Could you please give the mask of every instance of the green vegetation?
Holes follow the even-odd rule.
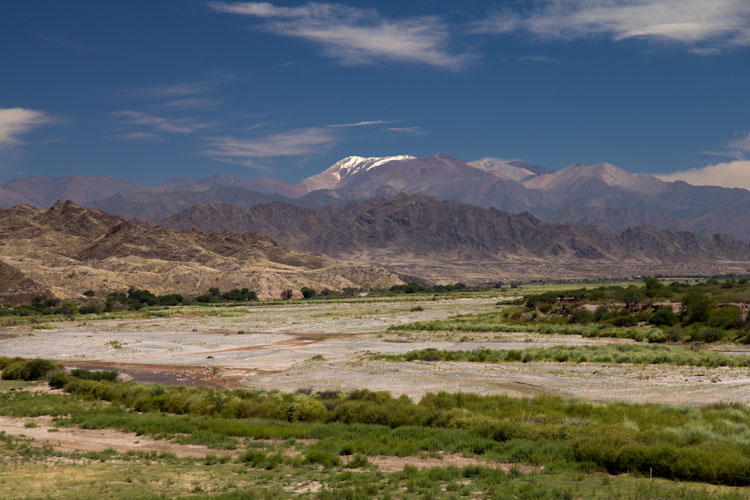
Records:
[[[520,350],[497,350],[484,348],[468,351],[455,350],[449,351],[432,348],[410,351],[403,354],[371,354],[369,358],[393,361],[457,361],[491,363],[516,362],[559,362],[578,363],[591,362],[595,363],[666,364],[679,366],[728,367],[750,367],[750,357],[728,355],[706,350],[693,350],[675,346],[623,344],[610,344],[606,345],[578,346],[533,347]]]
[[[418,402],[380,392],[278,392],[177,387],[112,381],[112,373],[77,370],[65,375],[52,364],[50,382],[56,377],[65,394],[18,391],[0,393],[0,416],[52,416],[56,426],[121,430],[155,438],[225,450],[228,455],[208,455],[203,458],[178,459],[168,454],[118,453],[113,450],[71,455],[49,448],[31,448],[24,439],[0,435],[0,497],[137,498],[181,497],[200,498],[405,498],[614,498],[745,499],[749,491],[729,488],[750,485],[750,407],[737,404],[715,404],[700,408],[617,403],[597,404],[546,396],[528,399],[448,393],[428,394]],[[443,466],[420,469],[410,464],[395,472],[382,472],[376,464],[381,457],[411,457],[403,463],[419,465],[420,460],[440,458],[452,454],[475,459],[475,465],[455,467],[448,458]],[[21,362],[27,366],[49,363],[41,360],[2,359],[3,372]],[[52,490],[38,491],[39,477],[59,473]],[[724,486],[676,485],[673,480],[706,482]],[[72,459],[49,468],[48,461],[56,457]],[[504,471],[495,467],[498,462],[518,464]],[[299,487],[307,484],[318,484],[313,490]],[[649,474],[670,480],[648,479]],[[595,475],[597,471],[616,475]]]
[[[237,302],[258,301],[257,293],[246,288],[238,289],[234,289],[228,292],[221,293],[220,289],[213,287],[209,289],[208,293],[196,297],[195,301],[202,303],[211,303],[228,302],[232,301]]]
[[[34,359],[28,360],[21,358],[14,358],[0,357],[0,371],[2,371],[2,380],[9,380],[37,381],[45,377],[51,372],[62,369],[60,365],[51,361],[39,359]]]
[[[315,394],[171,387],[148,384],[71,379],[63,387],[72,396],[28,394],[0,395],[0,413],[7,415],[54,415],[60,424],[96,428],[111,428],[221,448],[237,447],[238,439],[316,439],[306,450],[310,461],[336,466],[335,458],[355,454],[408,456],[428,452],[449,452],[501,461],[539,465],[564,470],[600,470],[615,474],[632,472],[674,479],[733,485],[750,485],[750,407],[734,404],[716,404],[701,408],[624,404],[597,404],[546,397],[527,399],[465,394],[429,394],[416,404],[405,397],[394,398],[386,393],[363,391],[349,393],[327,392]],[[103,400],[115,406],[102,405]]]
[[[445,319],[394,326],[392,330],[458,331],[477,332],[525,332],[563,334],[577,334],[587,337],[613,337],[656,342],[715,342],[724,341],[750,344],[750,319],[738,306],[750,303],[750,282],[746,279],[719,281],[711,279],[693,284],[677,282],[666,284],[647,277],[641,286],[632,285],[625,287],[618,285],[551,291],[523,296],[525,307],[505,309],[496,312],[455,316]],[[677,314],[673,309],[673,303],[678,309]]]

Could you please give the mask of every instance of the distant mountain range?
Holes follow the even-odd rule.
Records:
[[[59,199],[67,199],[126,218],[139,218],[161,221],[196,204],[229,203],[248,209],[258,204],[279,201],[307,208],[318,208],[362,202],[375,196],[390,198],[399,193],[420,194],[513,213],[529,212],[544,220],[596,226],[619,232],[635,226],[646,225],[709,236],[715,233],[726,233],[744,241],[750,241],[750,191],[708,186],[693,186],[683,182],[664,182],[650,175],[630,173],[606,163],[592,165],[575,164],[555,172],[539,166],[491,158],[467,162],[442,153],[422,158],[407,155],[369,158],[353,156],[343,159],[324,171],[295,184],[264,178],[245,180],[226,175],[196,179],[174,179],[157,186],[146,186],[108,177],[26,178],[0,184],[0,208],[26,203],[42,208],[50,206]]]
[[[279,202],[257,205],[250,209],[223,203],[197,205],[164,220],[163,224],[182,231],[193,229],[204,233],[219,232],[256,232],[265,234],[281,245],[299,251],[319,253],[347,262],[376,262],[433,279],[444,277],[447,268],[452,268],[454,276],[461,276],[463,271],[480,263],[486,275],[518,276],[518,269],[538,267],[531,275],[548,278],[559,276],[593,276],[671,273],[730,270],[745,272],[750,261],[750,246],[726,235],[701,237],[685,231],[677,232],[646,226],[633,227],[618,233],[594,227],[545,222],[528,213],[514,215],[491,208],[482,208],[452,201],[442,201],[422,195],[400,194],[389,200],[377,198],[344,206],[312,209]],[[572,268],[585,262],[586,273],[576,273]]]

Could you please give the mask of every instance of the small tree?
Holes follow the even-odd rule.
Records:
[[[79,311],[77,306],[70,302],[63,302],[59,309],[60,313],[66,316],[71,317],[76,315]]]
[[[281,296],[282,300],[291,300],[293,297],[293,290],[288,288],[289,289],[286,289],[281,292]]]
[[[300,290],[302,294],[305,299],[309,299],[315,297],[316,295],[316,291],[312,288],[308,287],[304,287]]]
[[[678,317],[674,313],[671,307],[662,307],[652,314],[649,319],[649,323],[656,326],[674,326],[678,321]]]
[[[709,312],[713,305],[713,304],[710,298],[698,292],[690,292],[684,296],[682,302],[683,316],[688,324],[704,322],[708,319]]]

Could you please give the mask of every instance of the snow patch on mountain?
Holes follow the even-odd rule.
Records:
[[[376,157],[370,157],[350,156],[343,159],[331,166],[328,170],[333,176],[340,180],[346,177],[362,171],[368,171],[379,166],[392,161],[400,161],[404,160],[415,159],[415,156],[407,155],[394,155],[396,156]]]
[[[509,161],[500,158],[487,157],[467,163],[467,164],[478,169],[492,174],[499,178],[508,180],[519,181],[535,176],[535,173],[525,168],[515,165]]]
[[[310,177],[302,181],[299,185],[304,187],[310,191],[321,189],[333,189],[337,188],[339,183],[345,179],[361,172],[366,172],[385,164],[395,161],[400,161],[416,159],[416,156],[406,155],[392,155],[394,156],[373,157],[349,156],[335,163],[330,167],[319,174]]]

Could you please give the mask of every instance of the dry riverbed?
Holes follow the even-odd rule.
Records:
[[[445,318],[452,315],[497,310],[496,299],[459,299],[434,301],[308,304],[227,308],[212,316],[180,316],[143,320],[111,320],[52,324],[50,329],[11,328],[0,331],[0,353],[4,356],[38,357],[59,360],[71,367],[119,370],[126,378],[170,384],[201,384],[287,390],[361,389],[384,390],[416,398],[438,390],[526,396],[549,394],[599,401],[610,400],[700,404],[719,401],[750,401],[750,374],[747,369],[679,367],[664,365],[616,365],[556,363],[510,363],[496,364],[441,362],[391,362],[368,360],[366,353],[398,353],[427,348],[472,350],[481,347],[504,349],[629,341],[609,339],[587,339],[572,335],[544,335],[520,333],[386,332],[389,326],[417,321]]]

